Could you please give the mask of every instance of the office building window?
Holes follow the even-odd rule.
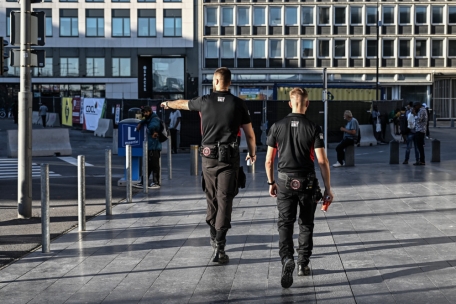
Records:
[[[367,7],[366,10],[366,21],[368,25],[376,25],[377,15],[377,7]]]
[[[221,53],[221,58],[229,59],[234,58],[234,41],[232,40],[221,40],[221,47],[220,51]]]
[[[410,40],[400,40],[399,45],[399,57],[410,57]]]
[[[376,40],[368,40],[367,39],[366,44],[367,57],[377,57],[378,55],[377,47],[378,45],[378,41]]]
[[[233,12],[233,8],[231,7],[222,7],[222,26],[233,26],[234,24]]]
[[[243,40],[239,39],[238,41],[237,39],[237,58],[250,58],[250,41],[248,40]]]
[[[167,37],[181,37],[182,35],[182,19],[181,10],[179,9],[165,9],[164,12],[164,36]]]
[[[443,56],[443,40],[432,40],[432,57],[439,57]]]
[[[362,55],[362,40],[352,40],[350,41],[351,57],[361,57]]]
[[[301,8],[302,12],[302,20],[301,20],[303,25],[313,25],[314,23],[314,7],[304,6]]]
[[[302,42],[302,57],[313,57],[314,42],[313,40],[303,39]]]
[[[110,0],[113,2],[130,2],[130,0]]]
[[[206,50],[205,57],[208,58],[217,58],[219,57],[218,52],[217,40],[206,40]]]
[[[285,40],[285,57],[288,58],[297,58],[298,56],[298,40],[292,39],[288,39],[290,40]]]
[[[441,6],[433,6],[432,9],[432,23],[435,24],[442,24],[443,22],[443,7]]]
[[[218,12],[217,8],[213,7],[206,7],[206,12],[205,16],[206,20],[206,26],[214,26],[218,25]]]
[[[318,43],[318,56],[321,57],[329,57],[329,55],[330,47],[329,49],[330,41],[328,40],[319,40]]]
[[[129,58],[112,58],[112,76],[115,77],[127,77],[131,76],[131,59]]]
[[[130,10],[126,9],[112,9],[112,37],[129,37],[131,33],[130,30]]]
[[[78,37],[78,10],[76,9],[60,9],[60,36],[63,37]]]
[[[411,22],[411,17],[410,19],[411,13],[411,7],[407,6],[401,6],[400,8],[399,23],[402,24],[410,24]]]
[[[137,0],[138,3],[145,2],[156,2],[156,0]]]
[[[416,40],[415,43],[415,55],[418,57],[426,57],[427,55],[427,50],[426,52],[427,45],[427,41],[425,40]]]
[[[456,40],[449,40],[448,43],[448,56],[455,57],[456,55]]]
[[[247,7],[238,7],[237,10],[237,22],[238,26],[246,26],[250,25],[250,9]]]
[[[266,25],[266,19],[265,14],[266,16],[266,11],[265,7],[254,7],[253,10],[253,24],[256,26],[262,26]]]
[[[35,67],[32,72],[34,77],[52,77],[53,75],[53,59],[52,57],[48,57],[46,58],[45,59],[45,66],[41,68]]]
[[[282,25],[282,11],[281,7],[270,7],[269,12],[269,25],[274,26],[278,26]]]
[[[156,36],[156,10],[154,9],[138,9],[138,37],[152,37]]]
[[[319,21],[318,19],[319,24],[324,25],[325,25],[329,24],[330,20],[330,14],[329,16],[330,8],[328,7],[319,7]]]
[[[285,12],[285,21],[286,25],[298,25],[298,8],[296,7],[286,7]]]
[[[104,10],[102,9],[86,9],[86,36],[89,37],[104,37]]]
[[[104,0],[85,0],[85,2],[104,2]]]
[[[383,23],[386,24],[394,24],[394,7],[384,7],[383,10]]]
[[[78,0],[59,0],[59,2],[78,2]]]
[[[360,7],[351,7],[351,18],[350,22],[352,25],[361,24],[362,24],[362,8]]]
[[[60,60],[60,76],[67,77],[75,77],[79,76],[79,58],[65,58],[61,57]]]
[[[6,10],[6,36],[9,37],[10,35],[10,15],[11,11],[15,10],[19,10],[18,9],[8,8]],[[12,73],[7,73],[10,74]]]
[[[182,0],[163,0],[163,2],[182,2]]]
[[[383,40],[383,57],[393,57],[394,55],[394,40]]]
[[[450,6],[448,7],[449,15],[448,20],[450,24],[455,24],[456,22],[456,6]]]
[[[335,40],[334,43],[334,56],[337,57],[345,57],[345,40]]]
[[[89,77],[101,77],[105,76],[105,59],[103,58],[86,58],[86,76]]]
[[[262,39],[254,39],[253,42],[253,58],[266,58],[266,40]]]
[[[346,8],[344,7],[335,7],[335,24],[342,25],[346,24]]]
[[[269,39],[270,45],[270,50],[269,57],[272,58],[281,58],[282,56],[282,40],[272,39],[270,41]]]
[[[427,19],[426,14],[427,14],[426,10],[426,6],[416,6],[415,9],[416,20],[416,24],[425,24],[427,23]]]

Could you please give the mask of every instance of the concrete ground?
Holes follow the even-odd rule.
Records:
[[[234,202],[232,228],[229,232],[227,246],[230,263],[224,267],[211,262],[212,249],[209,244],[208,230],[205,220],[206,201],[200,187],[200,176],[189,176],[189,154],[173,154],[173,180],[168,180],[165,170],[161,190],[151,190],[147,196],[137,192],[133,203],[122,203],[113,208],[113,216],[98,215],[88,222],[86,232],[71,231],[52,241],[50,254],[42,254],[38,249],[0,271],[0,302],[5,303],[290,303],[456,303],[456,261],[454,254],[456,247],[456,211],[455,204],[456,134],[454,129],[431,129],[431,136],[441,141],[441,163],[431,163],[431,141],[426,140],[427,166],[389,165],[389,146],[360,147],[356,149],[356,166],[331,169],[332,185],[336,198],[326,214],[317,209],[314,236],[314,253],[311,261],[312,275],[308,277],[296,277],[292,288],[282,289],[280,285],[281,267],[278,254],[277,212],[274,199],[268,196],[264,165],[265,153],[260,153],[255,174],[247,174],[247,188],[240,191]],[[329,149],[330,162],[335,163],[335,151]],[[401,143],[401,162],[406,151]]]

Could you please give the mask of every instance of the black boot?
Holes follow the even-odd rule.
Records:
[[[298,276],[309,276],[310,274],[310,267],[307,265],[302,264],[298,264]]]
[[[295,267],[295,263],[293,259],[291,258],[285,258],[283,262],[281,280],[281,286],[284,288],[290,288],[293,283],[293,272]]]
[[[225,246],[223,245],[217,244],[215,255],[213,261],[214,262],[221,264],[227,264],[229,261],[229,257],[225,252]]]

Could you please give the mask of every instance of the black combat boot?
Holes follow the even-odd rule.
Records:
[[[216,233],[216,250],[213,262],[216,262],[220,264],[226,264],[229,262],[229,258],[227,254],[225,252],[226,238],[227,230],[217,230]]]
[[[295,267],[295,263],[293,259],[294,258],[285,258],[283,261],[282,271],[281,280],[281,286],[284,288],[290,288],[293,283],[293,272]]]
[[[311,271],[310,272],[310,267],[308,265],[302,264],[298,264],[298,276],[309,276]]]

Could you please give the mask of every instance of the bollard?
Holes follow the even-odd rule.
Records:
[[[105,153],[105,184],[106,214],[107,216],[112,215],[112,189],[111,158],[111,150],[106,148]]]
[[[190,175],[198,175],[198,145],[191,145],[190,148]]]
[[[50,253],[50,229],[49,198],[49,164],[41,164],[41,217],[42,239],[42,253]]]
[[[168,138],[168,164],[169,180],[173,179],[172,178],[172,155],[171,157],[172,151],[172,141],[171,134]]]
[[[143,189],[143,193],[147,194],[148,192],[148,178],[149,180],[148,171],[148,142],[146,139],[143,143],[143,149],[142,168],[142,177]]]
[[[345,165],[346,167],[355,166],[355,145],[350,145],[345,148]]]
[[[126,199],[127,203],[131,203],[132,201],[132,158],[131,145],[126,145]]]
[[[391,140],[393,141],[390,141],[390,159],[389,164],[399,164],[399,142],[395,140]]]
[[[255,173],[255,162],[251,163],[253,162],[249,161],[247,163],[247,172],[250,173]],[[250,162],[250,166],[249,164]]]
[[[451,118],[450,125],[451,128],[454,128],[454,120],[455,119]]]
[[[440,162],[440,141],[436,139],[435,139],[433,140],[432,141],[432,155],[431,162]]]
[[[85,231],[86,229],[85,206],[85,156],[83,155],[79,155],[78,158],[78,227],[79,231]]]

